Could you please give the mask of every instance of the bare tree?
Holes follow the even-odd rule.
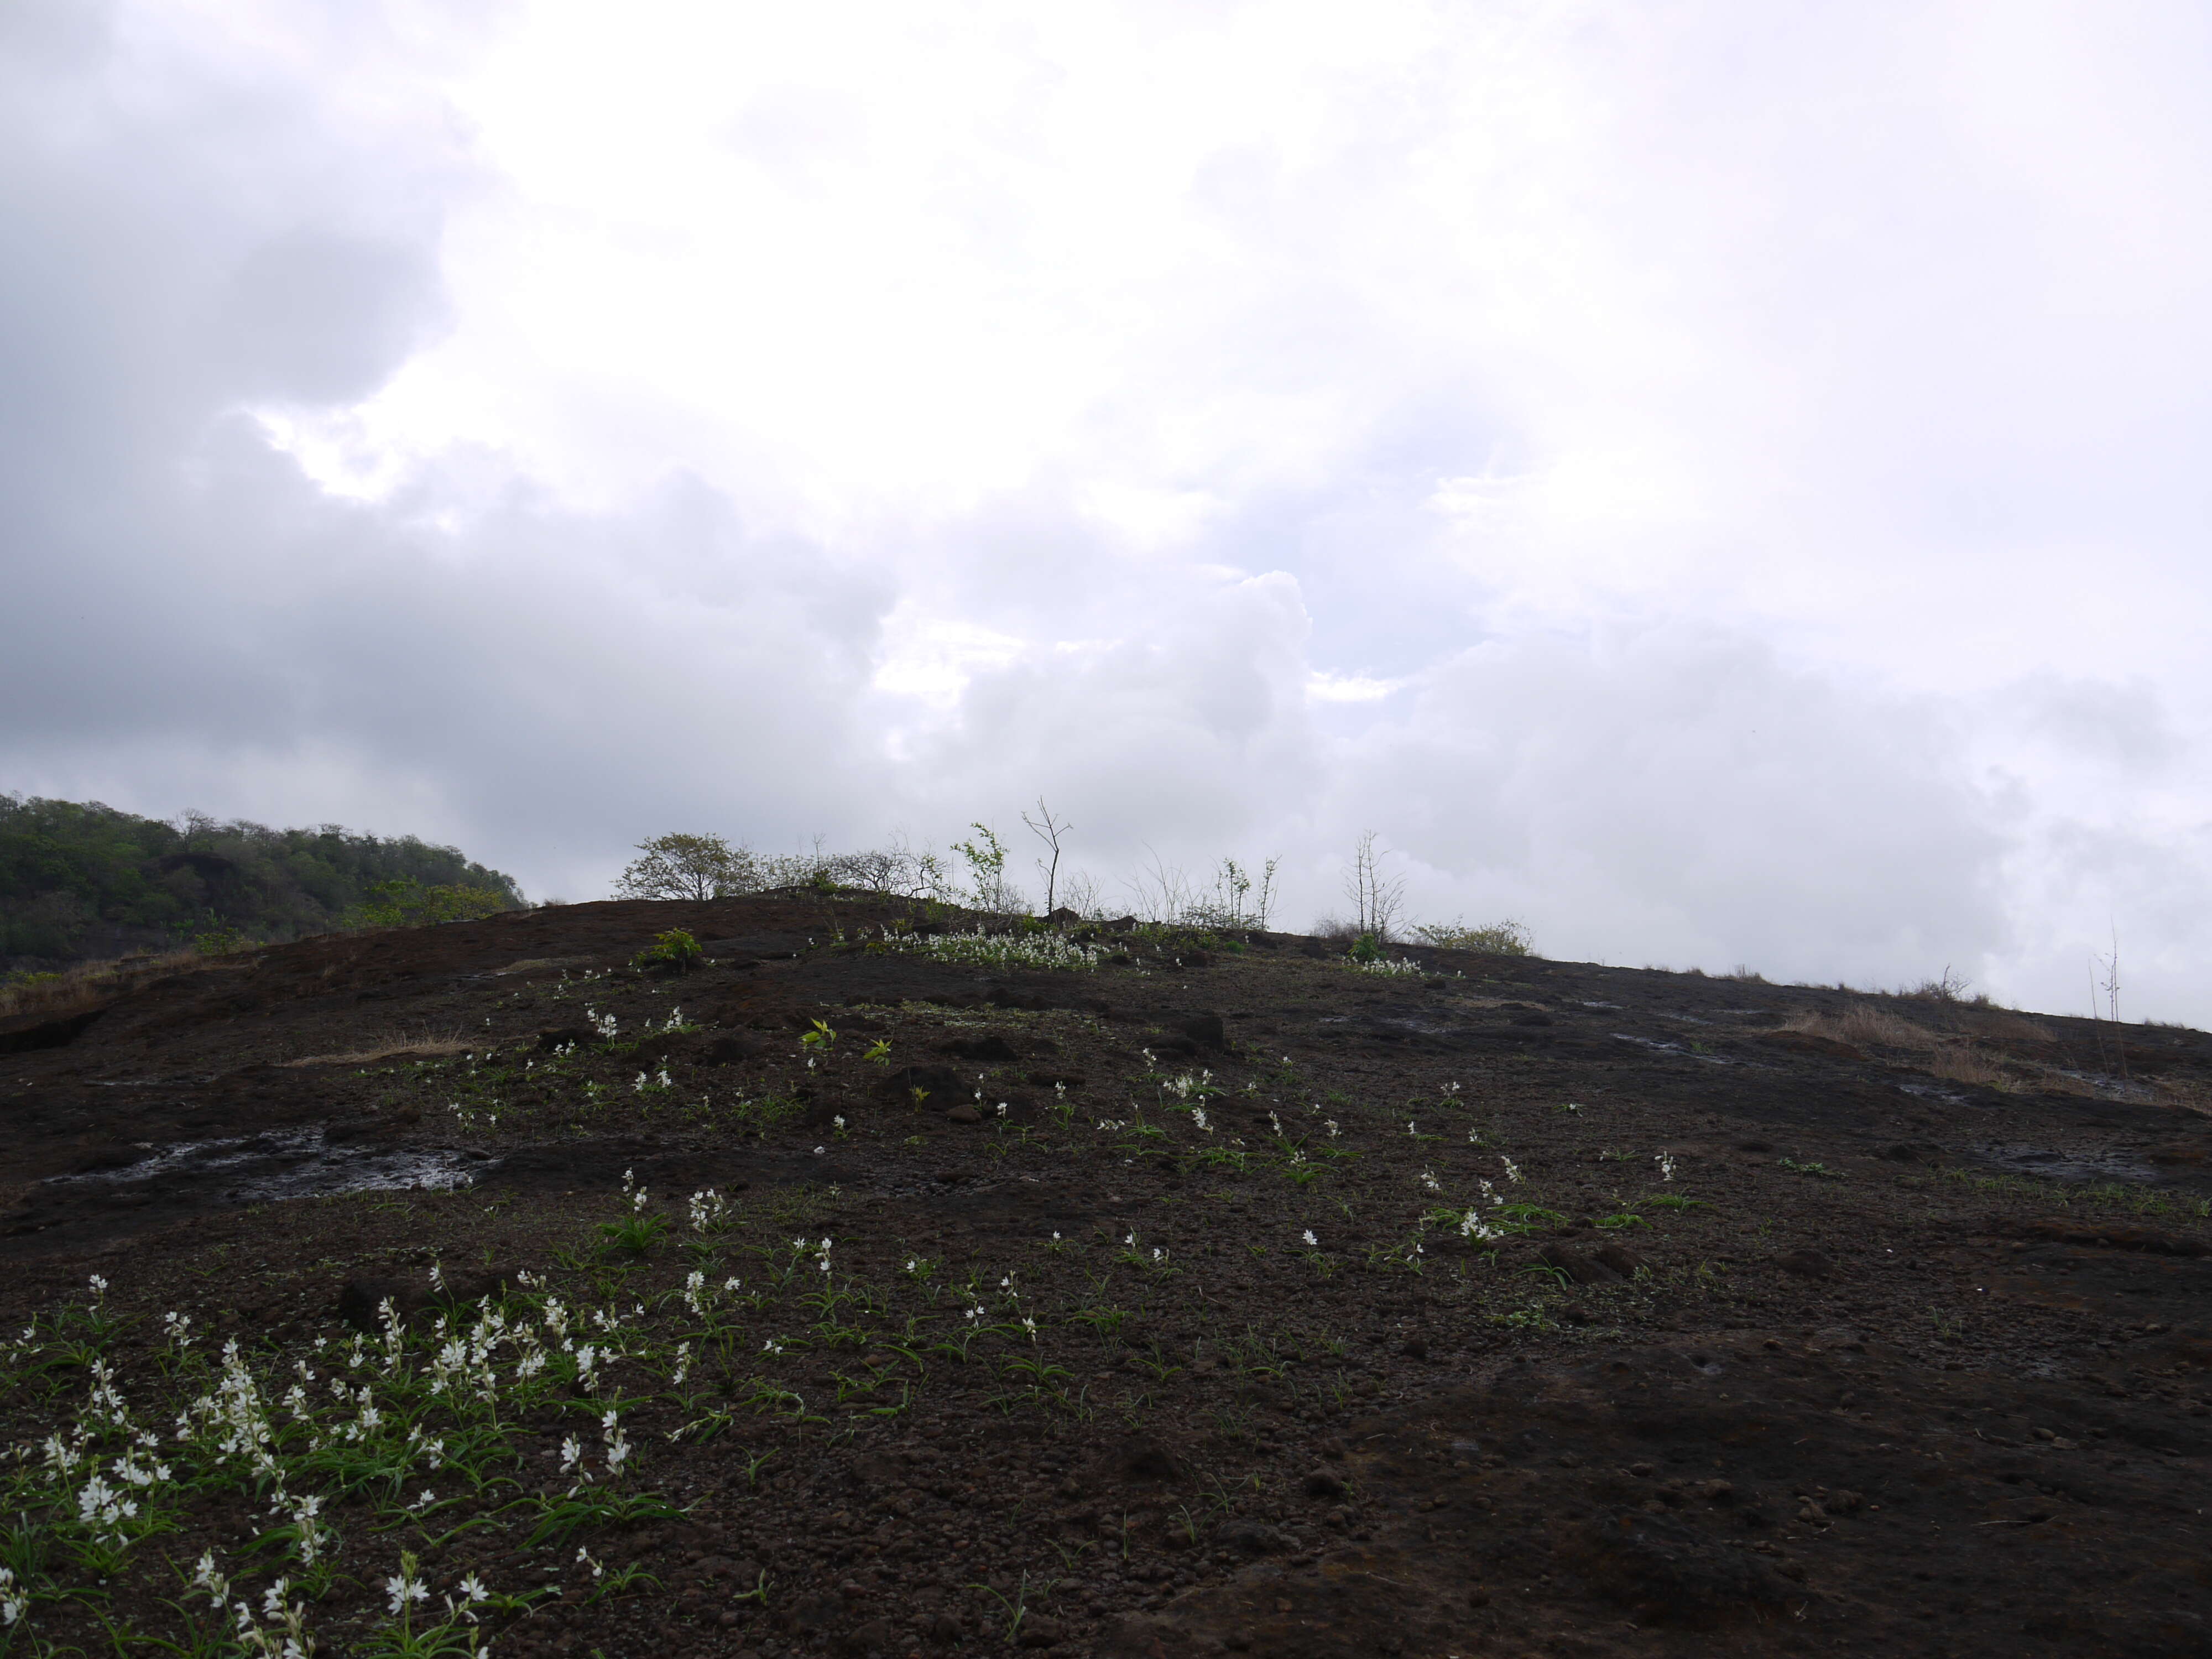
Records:
[[[1147,846],[1152,861],[1149,869],[1140,868],[1135,877],[1124,878],[1123,884],[1135,897],[1134,912],[1143,921],[1171,924],[1184,918],[1194,907],[1194,896],[1188,879],[1180,866],[1168,866],[1158,853]]]
[[[1074,828],[1071,823],[1056,818],[1040,795],[1035,818],[1024,811],[1021,820],[1047,847],[1050,859],[1038,858],[1036,866],[1046,881],[1045,911],[1048,916],[1056,907],[1059,868],[1062,852],[1062,840]]]
[[[1062,899],[1065,905],[1086,920],[1097,920],[1103,916],[1098,884],[1088,872],[1078,871],[1071,873],[1062,880]]]
[[[1385,877],[1382,866],[1389,852],[1376,848],[1377,833],[1371,830],[1363,832],[1356,844],[1353,863],[1345,872],[1344,894],[1355,903],[1355,922],[1360,933],[1372,935],[1379,944],[1390,940],[1392,927],[1403,905],[1405,878]]]

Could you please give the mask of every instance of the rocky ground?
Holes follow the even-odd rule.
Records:
[[[1367,969],[1316,940],[1132,929],[969,940],[868,899],[813,897],[550,908],[471,924],[312,940],[210,963],[0,1023],[0,1603],[7,1650],[399,1653],[875,1655],[1030,1649],[1116,1656],[1811,1651],[2180,1656],[2212,1650],[2206,1364],[2212,1362],[2212,1037],[1911,998],[1425,950]],[[690,973],[628,966],[672,927],[708,945]]]

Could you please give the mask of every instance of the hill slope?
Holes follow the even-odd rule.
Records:
[[[2205,1651],[2212,1320],[2212,1042],[2203,1035],[1569,963],[1420,951],[1409,972],[1358,972],[1313,940],[1108,933],[1062,948],[876,933],[901,913],[875,902],[759,899],[581,905],[441,927],[302,941],[138,988],[88,1016],[0,1033],[2,1328],[30,1333],[0,1358],[0,1431],[131,1465],[136,1515],[106,1525],[50,1458],[14,1465],[0,1510],[41,1540],[26,1615],[44,1641],[88,1644],[109,1624],[182,1641],[176,1563],[207,1559],[264,1630],[290,1604],[330,1652],[396,1628],[394,1578],[412,1632],[490,1630],[502,1654],[890,1654],[1042,1649],[1078,1656],[1794,1652],[2191,1654]],[[696,972],[656,978],[624,964],[671,926],[711,943]],[[159,1429],[158,1477],[129,1440],[140,1422]]]

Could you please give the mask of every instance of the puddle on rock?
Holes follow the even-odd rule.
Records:
[[[1652,1051],[1710,1064],[1723,1066],[1733,1065],[1734,1061],[1725,1057],[1686,1049],[1680,1043],[1616,1031],[1609,1034],[1613,1039],[1636,1044]]]
[[[1972,1149],[1980,1159],[2011,1171],[2066,1182],[2120,1181],[2141,1183],[2156,1182],[2160,1177],[2155,1169],[2128,1154],[2110,1152],[2069,1153],[2045,1148],[2013,1145],[1981,1145]]]
[[[2159,1103],[2162,1097],[2157,1090],[2147,1085],[2101,1073],[2056,1068],[2056,1074],[2085,1085],[2100,1099],[2144,1103]]]
[[[124,1190],[158,1185],[174,1190],[191,1189],[193,1196],[250,1203],[367,1191],[397,1190],[452,1190],[474,1185],[495,1164],[488,1156],[445,1148],[362,1149],[326,1144],[320,1127],[180,1143],[150,1148],[147,1158],[123,1167],[50,1177],[48,1184],[100,1183]]]

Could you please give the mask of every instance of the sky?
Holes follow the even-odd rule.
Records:
[[[1280,859],[1283,926],[1343,911],[1341,868],[1371,829],[1418,921],[1521,920],[1546,956],[1887,988],[1950,974],[2011,1005],[2082,1013],[2117,943],[2123,1015],[2212,1024],[2212,15],[2192,4],[1411,3],[586,3],[9,0],[0,43],[0,790],[427,836],[514,873],[534,897],[599,898],[642,837],[711,830],[762,849],[946,843],[982,821],[1028,859],[1021,811],[1048,801],[1109,904],[1139,869]]]

